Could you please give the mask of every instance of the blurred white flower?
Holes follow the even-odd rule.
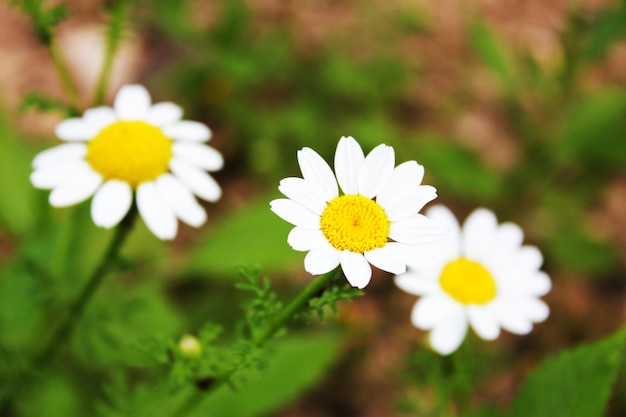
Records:
[[[303,178],[285,178],[280,183],[279,190],[288,198],[271,201],[271,208],[278,216],[295,225],[288,237],[288,242],[295,251],[308,251],[304,261],[305,270],[314,275],[326,273],[340,265],[349,283],[354,287],[363,288],[369,283],[372,273],[370,264],[382,270],[396,274],[404,272],[409,261],[425,262],[425,257],[417,246],[443,238],[447,232],[446,228],[418,213],[424,205],[436,197],[436,190],[431,186],[420,185],[424,174],[424,168],[415,161],[409,161],[395,167],[395,155],[392,147],[381,144],[365,156],[359,144],[351,137],[341,137],[335,155],[335,173],[316,151],[304,147],[297,155]],[[339,186],[344,194],[339,194]]]
[[[450,227],[450,238],[428,245],[437,265],[434,270],[411,270],[396,277],[395,282],[402,290],[421,297],[412,309],[411,320],[416,327],[430,331],[430,343],[434,350],[445,355],[454,352],[463,341],[469,324],[480,337],[486,340],[497,339],[502,328],[516,334],[526,334],[531,331],[534,323],[545,321],[549,314],[548,306],[539,298],[551,290],[551,282],[547,274],[539,270],[543,261],[540,251],[534,246],[522,246],[523,232],[517,225],[510,223],[498,224],[494,213],[485,209],[477,209],[467,219],[462,229],[453,214],[444,206],[434,206],[425,213],[430,218]]]
[[[182,120],[182,109],[174,103],[162,102],[153,105],[148,91],[141,85],[126,85],[119,90],[112,108],[103,106],[86,110],[82,117],[67,119],[58,124],[55,130],[56,135],[67,143],[42,152],[33,159],[34,171],[29,178],[35,187],[52,190],[49,197],[50,205],[57,207],[69,206],[83,201],[92,196],[91,213],[95,225],[107,228],[117,225],[130,210],[134,193],[138,211],[149,229],[160,239],[173,239],[178,231],[177,219],[197,228],[206,221],[206,213],[194,196],[213,202],[221,197],[221,189],[214,179],[204,171],[218,171],[224,163],[220,152],[202,143],[210,140],[211,132],[207,126],[198,122]]]

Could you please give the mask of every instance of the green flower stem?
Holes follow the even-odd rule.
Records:
[[[102,259],[89,278],[85,286],[71,307],[64,322],[54,334],[39,356],[35,358],[34,364],[36,368],[46,365],[52,361],[63,344],[72,334],[76,325],[80,319],[88,303],[108,272],[115,266],[122,245],[132,228],[135,219],[137,215],[137,210],[133,207],[117,228]]]
[[[100,70],[96,84],[93,102],[95,106],[103,105],[105,100],[105,96],[109,82],[113,63],[113,59],[118,49],[121,40],[126,18],[131,2],[125,1],[120,1],[113,3],[109,12],[110,21],[108,25],[108,30],[104,54],[103,63]]]
[[[57,73],[59,77],[67,99],[69,102],[73,112],[79,114],[81,106],[78,91],[65,62],[63,59],[59,49],[55,40],[53,39],[48,46],[48,49],[54,64]]]
[[[308,301],[317,296],[323,291],[337,274],[339,267],[332,271],[322,275],[313,280],[306,288],[271,320],[268,327],[261,333],[257,335],[253,339],[254,344],[259,348],[268,340],[290,320],[297,314]]]
[[[104,104],[106,90],[108,85],[109,80],[113,61],[114,50],[108,46],[105,52],[104,61],[99,74],[96,86],[95,91],[93,102],[94,105],[97,106]]]
[[[305,304],[320,294],[337,275],[340,269],[339,267],[332,271],[317,277],[285,307],[274,316],[270,321],[269,325],[260,333],[251,337],[255,346],[261,347],[300,312]],[[202,390],[196,389],[192,394],[181,406],[174,415],[176,417],[186,417],[209,395],[229,380],[230,373],[214,381],[209,390]]]

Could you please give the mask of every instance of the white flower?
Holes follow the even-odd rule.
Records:
[[[41,152],[33,160],[34,171],[30,178],[35,187],[52,190],[49,197],[50,205],[57,207],[69,206],[85,200],[92,196],[91,213],[95,225],[107,228],[117,225],[129,211],[135,192],[136,204],[140,214],[149,229],[160,239],[173,239],[178,231],[177,218],[196,228],[206,222],[206,213],[194,196],[213,202],[221,197],[221,189],[214,179],[204,171],[218,171],[224,163],[220,152],[202,143],[210,140],[211,132],[203,123],[182,120],[182,109],[174,103],[163,102],[152,105],[150,95],[144,87],[139,85],[128,85],[121,88],[116,97],[112,108],[103,106],[86,110],[82,117],[66,119],[57,125],[55,131],[57,136],[68,143]]]
[[[444,206],[435,206],[426,211],[428,217],[450,227],[450,235],[448,239],[429,245],[438,264],[433,271],[409,271],[395,278],[395,282],[402,290],[421,297],[412,309],[411,320],[416,327],[430,331],[430,344],[438,352],[445,355],[456,350],[463,341],[469,324],[480,337],[486,340],[495,340],[499,335],[501,328],[516,334],[528,334],[532,329],[533,323],[542,322],[548,317],[549,310],[546,304],[538,298],[551,290],[551,282],[547,274],[539,270],[543,261],[541,253],[534,246],[522,246],[523,232],[517,225],[510,223],[498,224],[495,215],[487,209],[477,209],[467,218],[462,230],[453,214]]]
[[[397,274],[405,271],[409,260],[425,261],[417,245],[442,238],[447,230],[439,224],[417,213],[424,205],[436,197],[436,188],[420,185],[425,169],[414,161],[408,161],[394,168],[395,160],[393,147],[380,144],[365,157],[360,145],[351,137],[341,137],[335,155],[335,174],[321,156],[309,148],[304,148],[296,155],[304,178],[288,178],[281,180],[279,190],[289,199],[278,199],[271,202],[271,209],[280,217],[296,226],[289,233],[288,242],[295,251],[308,251],[304,261],[305,270],[314,275],[326,273],[340,265],[349,283],[354,287],[363,288],[369,283],[372,273],[369,263],[382,270]],[[339,194],[338,184],[344,194]]]

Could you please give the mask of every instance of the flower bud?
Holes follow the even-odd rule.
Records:
[[[180,340],[178,344],[179,349],[183,357],[190,358],[199,358],[202,353],[202,347],[199,341],[196,337],[187,334],[183,336]]]

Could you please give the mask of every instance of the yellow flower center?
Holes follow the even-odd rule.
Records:
[[[464,258],[460,258],[448,263],[443,269],[439,278],[440,285],[446,293],[456,300],[465,305],[474,304],[486,304],[495,298],[497,290],[495,281],[492,275],[484,266],[477,262]]]
[[[322,214],[320,223],[322,232],[331,245],[338,250],[347,250],[357,253],[363,253],[376,248],[385,246],[389,235],[390,223],[382,207],[372,200],[360,195],[345,195],[333,199],[326,207]]]
[[[134,188],[144,182],[153,180],[168,171],[168,165],[172,155],[172,140],[165,136],[159,128],[142,121],[118,121],[102,129],[88,144],[86,159],[93,169],[103,176],[105,180],[115,179],[127,182]]]

